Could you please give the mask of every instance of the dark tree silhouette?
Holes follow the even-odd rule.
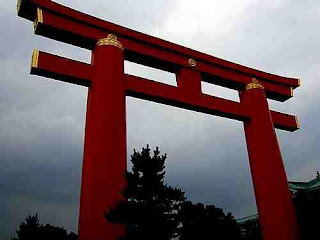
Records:
[[[125,174],[127,182],[126,186],[123,192],[123,196],[127,201],[119,201],[114,208],[105,215],[108,221],[125,224],[127,227],[126,235],[121,238],[127,240],[139,239],[140,240],[168,240],[178,236],[178,227],[179,223],[178,216],[182,204],[185,199],[183,191],[164,184],[165,167],[166,155],[161,155],[158,148],[154,151],[151,157],[149,146],[142,148],[141,153],[136,151],[131,155],[132,171]]]
[[[320,234],[319,227],[320,205],[319,206],[320,198],[320,189],[317,189],[313,191],[298,191],[293,199],[294,204],[297,216],[298,224],[300,228],[301,236],[301,240],[306,240],[319,239]]]
[[[244,227],[243,228],[244,232],[243,233],[243,237],[242,235],[243,240],[262,240],[262,235],[260,227],[259,222],[258,220],[250,220],[246,222]]]
[[[297,220],[300,234],[300,240],[308,240],[319,239],[320,233],[319,228],[320,204],[319,206],[320,198],[320,189],[316,188],[311,191],[299,190],[293,195],[293,200],[295,211],[297,216]],[[261,230],[259,224],[258,220],[254,220],[252,221],[248,221],[245,223],[243,237],[244,240],[262,240]]]
[[[235,240],[240,239],[240,230],[231,214],[224,214],[223,210],[212,205],[206,206],[202,204],[194,204],[186,200],[184,193],[181,189],[172,187],[164,184],[166,155],[160,155],[158,147],[151,156],[148,144],[147,147],[142,149],[141,153],[135,151],[131,157],[132,167],[132,171],[125,173],[127,184],[123,192],[124,200],[117,203],[105,216],[108,221],[119,223],[126,225],[126,234],[119,239],[126,240],[161,240],[178,239],[182,240],[209,239],[230,239]]]
[[[16,236],[12,237],[11,240],[44,240],[42,239],[51,240],[77,240],[78,238],[76,234],[72,232],[68,234],[66,230],[60,227],[56,227],[49,224],[44,225],[39,222],[38,216],[37,214],[32,216],[30,215],[24,220],[26,221],[22,221],[19,227],[16,231]]]
[[[229,239],[236,240],[241,239],[240,229],[236,222],[231,213],[224,214],[223,210],[212,205],[208,205],[206,206],[200,203],[196,204],[186,201],[183,205],[180,216],[181,222],[183,227],[181,233],[180,240],[208,239],[218,239],[216,240]]]

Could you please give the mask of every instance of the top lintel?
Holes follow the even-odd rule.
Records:
[[[300,80],[296,78],[289,78],[268,73],[248,67],[234,63],[212,56],[160,39],[108,22],[72,9],[51,1],[52,0],[18,0],[18,15],[29,20],[34,21],[36,18],[37,12],[37,8],[40,8],[55,14],[72,20],[85,26],[89,26],[93,28],[116,34],[120,37],[135,41],[144,46],[150,47],[151,46],[166,52],[189,58],[189,59],[198,61],[203,63],[201,66],[208,65],[244,75],[250,76],[274,85],[277,85],[282,88],[293,89],[300,86]],[[293,96],[286,95],[273,97],[271,92],[270,98],[283,101]],[[187,65],[187,67],[193,67],[197,71],[198,66]]]

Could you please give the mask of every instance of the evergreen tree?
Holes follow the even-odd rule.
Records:
[[[153,152],[153,156],[151,156],[148,144],[146,148],[142,148],[141,153],[136,151],[131,155],[132,171],[125,173],[126,181],[126,185],[123,191],[124,200],[115,203],[115,205],[105,216],[108,221],[126,225],[126,234],[119,239],[125,240],[166,240],[177,239],[184,240],[207,239],[229,239],[236,240],[241,239],[240,230],[234,218],[230,213],[225,214],[222,209],[217,208],[213,205],[194,204],[186,199],[182,190],[164,184],[166,154],[161,156],[158,148]]]
[[[297,219],[301,234],[300,238],[303,240],[318,239],[320,234],[319,227],[318,229],[319,224],[320,208],[319,201],[320,203],[320,190],[318,189],[311,191],[305,191],[301,190],[297,192],[293,200],[294,205],[297,216]]]
[[[178,236],[178,229],[179,223],[178,216],[181,206],[185,199],[184,192],[179,189],[169,186],[164,183],[166,155],[161,155],[158,148],[154,151],[151,157],[149,146],[142,148],[141,153],[136,151],[131,155],[132,171],[125,174],[127,183],[122,194],[126,200],[118,202],[113,209],[106,214],[107,220],[112,222],[121,223],[127,226],[126,235],[121,239],[130,240],[136,239],[143,240],[168,240]]]
[[[32,216],[30,215],[24,220],[26,221],[22,221],[19,227],[16,231],[16,236],[11,238],[11,240],[44,240],[42,239],[49,240],[77,240],[78,238],[76,234],[72,232],[68,234],[66,230],[64,228],[52,226],[49,224],[44,225],[39,222],[38,216],[37,214]]]
[[[182,209],[180,214],[180,218],[182,226],[180,240],[210,239],[214,239],[221,240],[228,239],[237,240],[241,239],[240,230],[236,222],[236,221],[230,213],[225,214],[222,209],[218,208],[213,205],[205,205],[200,203],[194,204],[188,201],[183,204]]]
[[[37,213],[36,215],[30,216],[30,215],[25,219],[25,223],[23,220],[21,223],[19,227],[16,231],[17,237],[12,237],[11,240],[22,240],[33,239],[38,240],[35,237],[39,231],[39,228],[43,225],[40,225]]]

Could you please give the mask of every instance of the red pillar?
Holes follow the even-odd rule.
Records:
[[[79,224],[79,240],[116,240],[118,236],[124,234],[124,226],[117,224],[108,223],[103,215],[110,207],[114,202],[122,198],[121,191],[124,185],[124,171],[126,168],[126,132],[125,99],[123,48],[114,35],[109,34],[107,38],[100,40],[95,47],[92,54],[92,61],[93,69],[92,84],[89,89],[87,107],[84,152],[84,158],[82,174],[82,179]]]
[[[255,78],[252,83],[248,84],[245,91],[241,92],[240,97],[241,101],[250,112],[251,117],[250,121],[244,123],[245,134],[254,189],[259,216],[259,220],[262,233],[264,240],[298,240],[297,223],[290,192],[288,188],[287,179],[277,139],[267,101],[263,87]]]

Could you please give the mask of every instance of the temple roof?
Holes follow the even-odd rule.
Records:
[[[288,184],[290,190],[294,192],[299,191],[311,191],[320,188],[320,176],[318,172],[317,173],[317,177],[314,179],[308,182],[294,182],[290,181]]]
[[[254,221],[258,220],[258,214],[253,214],[255,215],[252,215],[238,219],[236,219],[237,223],[239,224],[246,223],[248,221]]]
[[[306,192],[312,191],[318,189],[320,189],[320,174],[317,170],[317,177],[314,179],[308,182],[294,182],[292,181],[288,182],[288,186],[293,195],[293,197],[295,193],[299,191],[308,191]],[[237,219],[236,220],[238,224],[242,224],[247,222],[248,221],[257,221],[258,219],[258,214],[254,214],[249,216]]]

